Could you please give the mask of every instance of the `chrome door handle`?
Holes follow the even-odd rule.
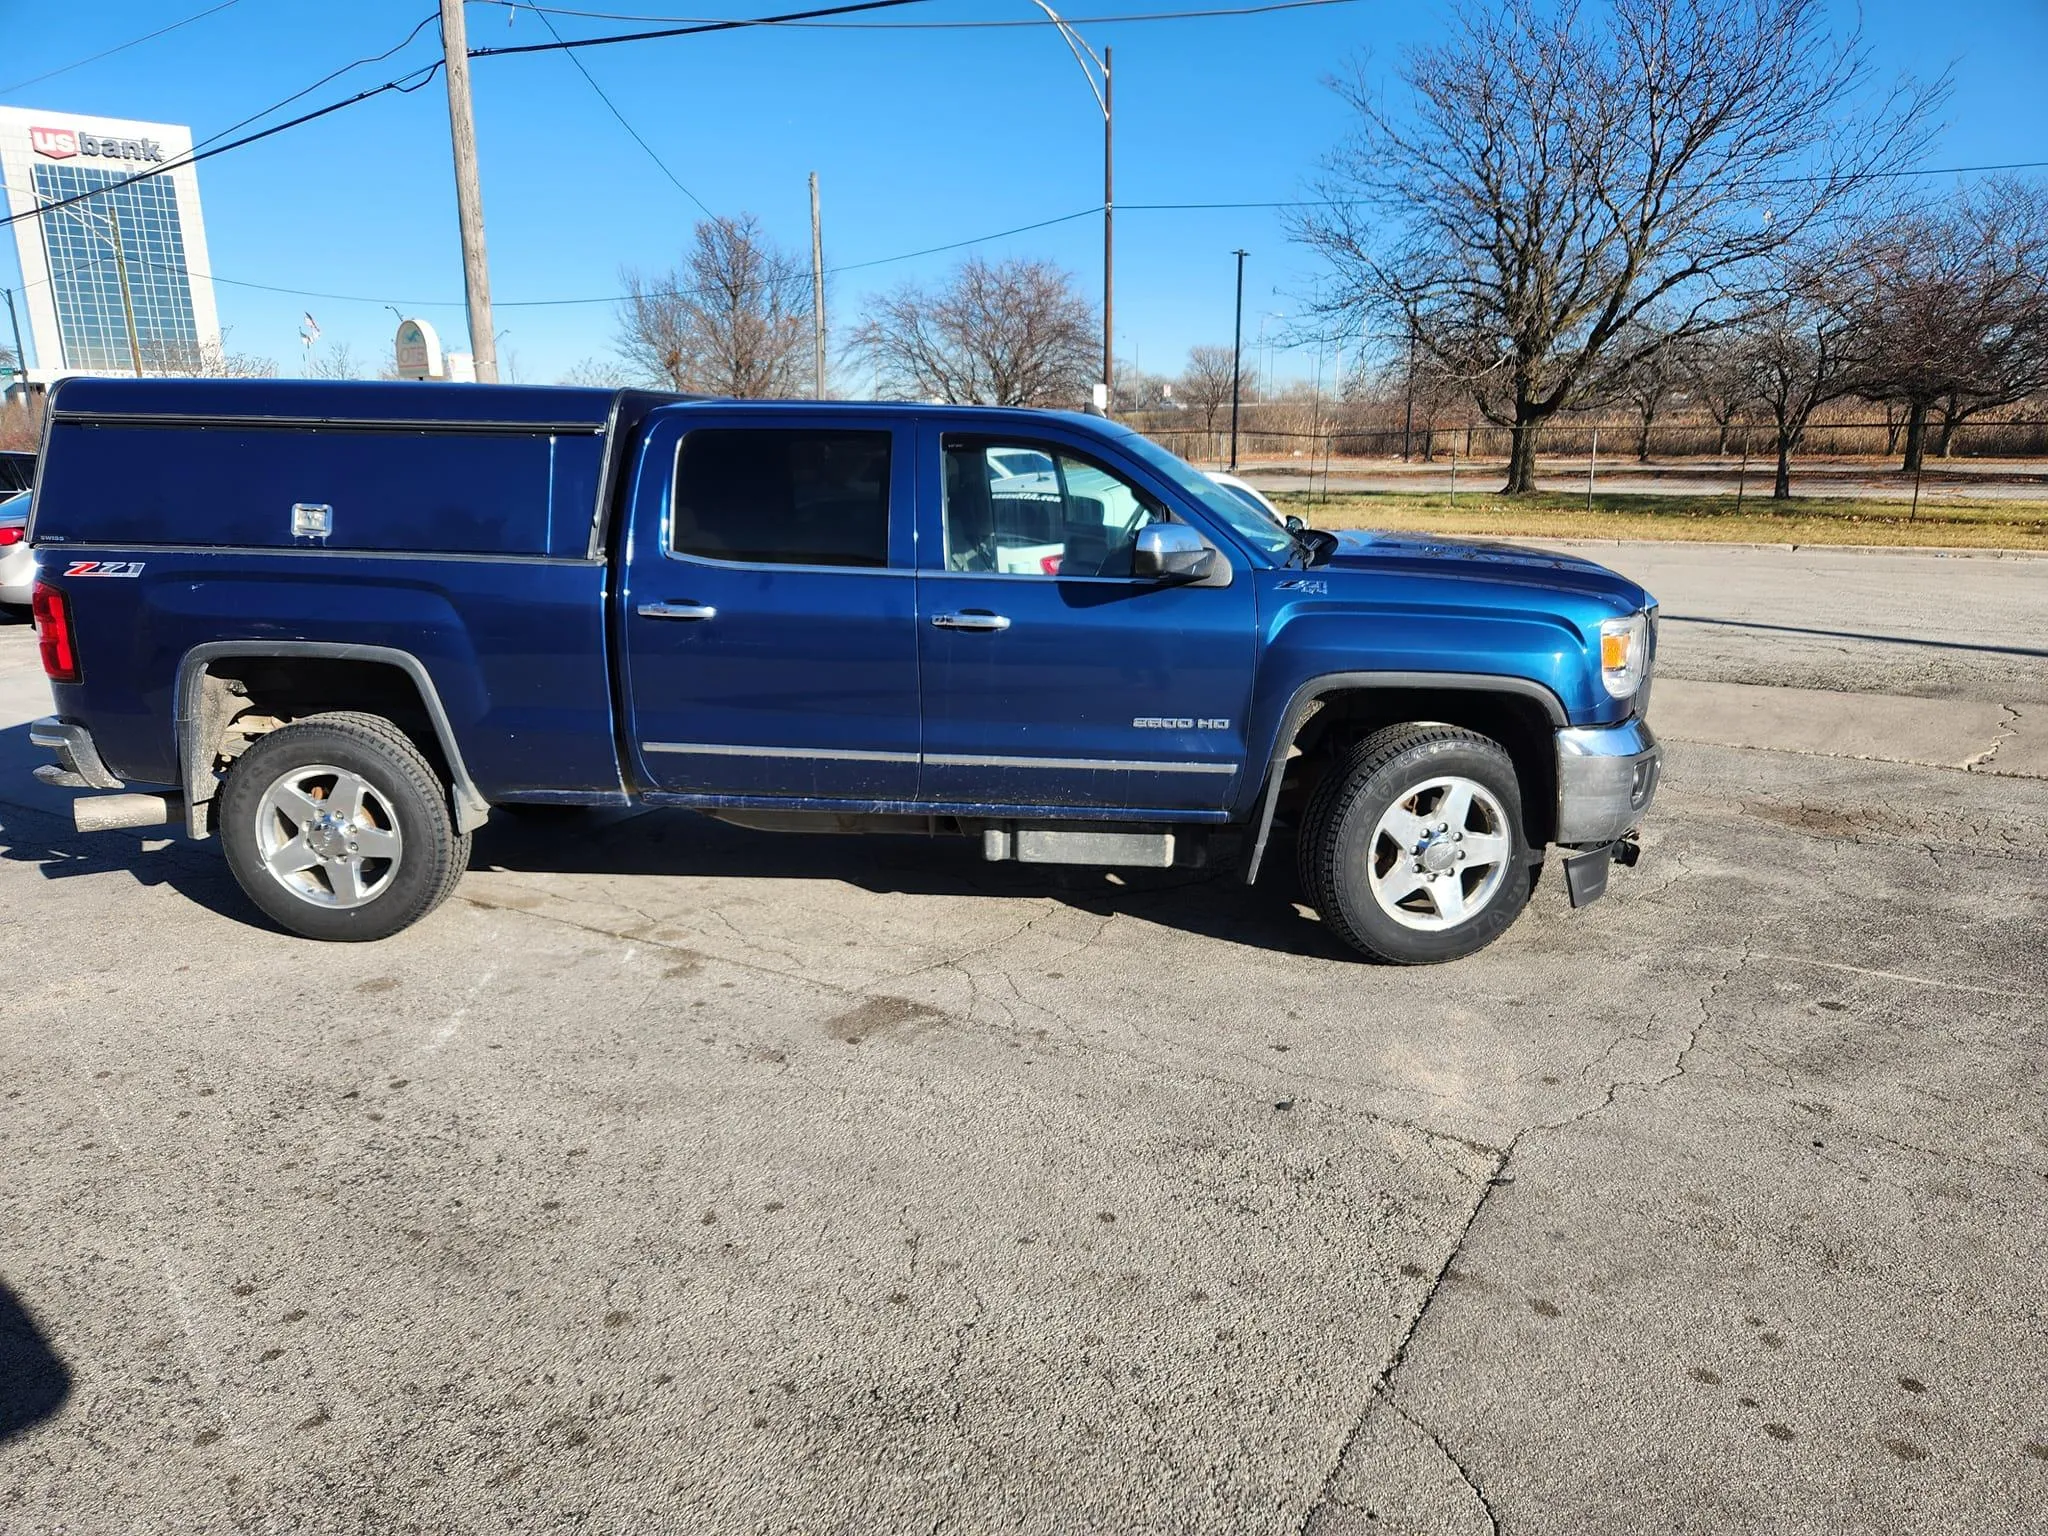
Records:
[[[940,628],[980,632],[1000,632],[1010,627],[1011,620],[1006,616],[983,611],[968,611],[959,613],[935,615],[932,620],[933,625]]]
[[[637,612],[643,617],[692,621],[701,621],[715,618],[718,611],[715,606],[690,603],[652,602],[639,605]]]

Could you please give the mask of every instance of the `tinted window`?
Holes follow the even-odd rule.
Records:
[[[1146,524],[1167,519],[1158,503],[1109,470],[1065,452],[951,437],[945,443],[945,513],[948,569],[1009,575],[1084,577],[1130,577],[1136,536]]]
[[[35,460],[32,454],[0,453],[0,496],[31,489],[33,485]]]
[[[674,493],[671,544],[676,553],[743,563],[880,567],[888,562],[890,434],[884,431],[831,431],[767,428],[692,430],[683,437]]]

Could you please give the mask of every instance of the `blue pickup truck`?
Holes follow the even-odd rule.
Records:
[[[1473,953],[1512,924],[1554,844],[1575,905],[1600,895],[1655,793],[1660,753],[1646,722],[1656,609],[1636,583],[1561,553],[1280,527],[1139,434],[1084,415],[942,406],[728,401],[568,388],[78,379],[53,392],[30,531],[41,574],[33,601],[56,713],[32,727],[46,783],[102,792],[74,802],[81,829],[181,822],[193,838],[217,835],[242,890],[278,924],[313,939],[374,940],[419,920],[450,894],[468,862],[470,834],[495,810],[531,806],[682,807],[761,829],[963,835],[993,860],[1161,867],[1230,860],[1252,882],[1280,828],[1294,835],[1305,894],[1346,945],[1383,962],[1432,963]]]

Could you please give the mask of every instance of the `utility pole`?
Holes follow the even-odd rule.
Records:
[[[466,294],[468,324],[476,381],[497,384],[498,374],[472,104],[463,0],[439,0],[439,5]]]
[[[812,266],[814,309],[815,396],[819,400],[826,398],[826,318],[824,293],[819,181],[817,173],[811,172],[809,178],[812,242]]]
[[[7,305],[12,326],[17,373],[26,393],[27,383],[26,378],[28,365],[12,289],[0,288],[0,295],[4,295]]]
[[[1233,354],[1233,371],[1229,468],[1234,472],[1238,466],[1238,430],[1241,375],[1243,279],[1244,265],[1248,252],[1242,248],[1234,252],[1236,259],[1236,315]]]
[[[1105,416],[1113,410],[1114,331],[1113,318],[1113,102],[1111,68],[1112,49],[1105,46],[1102,57],[1104,136],[1104,300],[1103,379],[1106,393]]]
[[[114,251],[127,335],[131,351],[131,363],[137,378],[143,377],[130,281],[123,244],[120,235],[117,210],[111,204],[106,211]]]

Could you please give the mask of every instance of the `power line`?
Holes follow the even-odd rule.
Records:
[[[240,0],[223,0],[207,9],[158,29],[44,73],[0,88],[0,94],[8,94],[73,71],[177,30],[237,4]]]
[[[626,42],[649,40],[786,24],[833,16],[927,3],[927,0],[855,0],[845,4],[766,17],[708,21],[651,31],[620,34],[539,44],[497,47],[471,50],[471,57],[507,56],[567,50]]]
[[[161,166],[47,203],[29,211],[0,219],[0,226],[9,225],[103,195],[144,180],[151,179],[292,129],[391,91],[410,93],[431,82],[444,66],[438,60],[406,75],[250,135],[167,162]]]
[[[294,288],[198,272],[138,257],[137,261],[148,270],[176,272],[218,284],[320,300],[406,308],[459,308],[462,300],[410,300]],[[1059,216],[971,238],[908,252],[825,268],[826,276],[892,264],[1002,239],[1014,235],[1099,215],[1099,204]],[[584,297],[511,301],[494,300],[494,308],[568,307],[623,303],[635,296],[627,293]],[[763,284],[810,282],[809,272],[796,272],[783,277],[767,279]],[[104,264],[108,258],[97,254],[84,263],[66,270],[77,271]],[[698,296],[710,290],[683,288],[658,290],[663,293]],[[55,278],[38,280],[41,286],[49,286]]]
[[[424,79],[405,85],[418,70],[357,96],[217,148],[207,148],[228,135],[279,110],[364,64],[380,62],[407,48],[427,26],[438,19],[438,11],[424,16],[402,40],[382,53],[366,56],[332,71],[311,84],[194,144],[192,150],[159,166],[44,205],[33,211],[0,219],[0,227],[159,176],[323,116],[391,89],[407,93],[429,82],[442,66],[439,61],[426,68]]]
[[[574,51],[568,51],[565,56],[626,132],[672,184],[709,217],[715,218],[713,211],[695,192],[683,184],[642,135],[637,131],[595,79]],[[536,13],[542,24],[557,41],[561,41],[559,34],[545,13]]]
[[[1064,18],[1074,27],[1238,17],[1360,3],[1360,0],[1273,0],[1269,3],[1222,8]],[[849,22],[815,21],[761,22],[793,30],[975,30],[1058,26],[1051,18],[1041,16],[986,20]],[[528,0],[484,0],[514,13],[548,14],[596,20],[689,24],[709,22],[717,18],[661,16],[571,9],[535,4]]]

